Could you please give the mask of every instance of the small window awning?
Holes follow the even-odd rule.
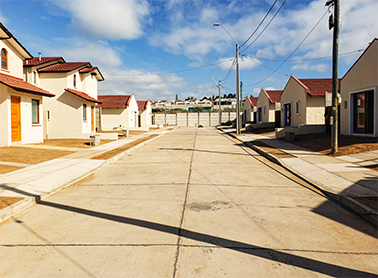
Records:
[[[5,85],[17,91],[37,95],[48,97],[54,97],[55,95],[43,89],[26,82],[20,78],[0,73],[0,83]]]
[[[73,94],[89,102],[99,103],[103,103],[102,102],[94,98],[83,92],[76,90],[68,88],[64,89],[68,92]]]

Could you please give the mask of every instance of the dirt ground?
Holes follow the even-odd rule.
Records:
[[[66,147],[77,148],[91,148],[95,147],[90,145],[90,141],[87,139],[45,139],[43,143],[37,144],[35,145],[52,146]],[[100,140],[100,145],[108,143],[113,141],[115,140],[106,140],[102,139],[104,140]]]
[[[0,196],[0,209],[2,209],[15,203],[25,198],[17,197],[6,197],[2,196],[1,198]]]
[[[159,135],[149,135],[149,136],[142,138],[141,138],[123,146],[109,151],[105,153],[99,155],[92,158],[90,159],[101,159],[105,160],[110,158],[135,146],[143,142],[158,136]]]
[[[377,138],[368,137],[350,136],[340,135],[338,143],[338,152],[337,152],[331,156],[338,156],[347,155],[364,152],[376,150],[378,149],[378,145]],[[316,134],[296,135],[294,144],[326,155],[331,155],[331,135],[328,133],[319,133],[321,134]]]

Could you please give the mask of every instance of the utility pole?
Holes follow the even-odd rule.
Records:
[[[240,100],[239,91],[239,45],[236,41],[236,86],[237,92],[236,90],[237,104],[236,111],[237,109],[236,126],[236,134],[241,134],[241,130],[240,113],[240,107],[239,98]]]
[[[221,80],[219,80],[218,88],[219,90],[219,103],[218,101],[219,107],[219,127],[221,127],[222,119],[221,103]]]
[[[242,104],[243,94],[243,82],[240,82],[240,103],[241,111],[244,111]],[[240,112],[240,119],[239,119],[241,127],[241,129],[243,125],[242,124],[243,120],[242,122],[242,112]]]
[[[331,140],[331,153],[333,154],[338,151],[338,106],[339,102],[338,97],[338,49],[339,27],[339,16],[340,12],[339,5],[339,0],[329,0],[326,2],[326,6],[333,4],[334,6],[334,19],[330,18],[329,24],[329,29],[333,29],[333,42],[332,65],[332,119]]]

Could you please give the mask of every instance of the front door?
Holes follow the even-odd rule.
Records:
[[[372,90],[367,92],[357,93],[353,95],[354,110],[353,113],[353,129],[354,133],[364,133],[371,134],[373,133],[374,123],[373,124],[374,118],[374,94]]]
[[[263,108],[259,107],[257,113],[257,123],[263,122],[262,121],[262,109]]]
[[[91,106],[91,131],[94,131],[95,129],[95,119],[94,106]]]
[[[291,127],[291,103],[288,103],[284,105],[284,126],[287,127]]]
[[[21,124],[20,101],[20,97],[17,97],[11,96],[11,141],[13,142],[17,142],[21,141]]]

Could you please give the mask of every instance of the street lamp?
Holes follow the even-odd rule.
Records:
[[[240,115],[240,106],[239,97],[240,99],[239,92],[239,45],[237,41],[235,39],[222,24],[216,23],[212,24],[215,26],[221,26],[230,36],[235,42],[236,44],[236,89],[237,103],[237,107],[236,128],[236,133],[238,134],[242,133],[240,131],[241,126]]]
[[[217,83],[213,77],[209,76],[206,78],[210,78],[214,80],[213,81],[218,85],[219,96],[219,101],[218,99],[219,105],[219,128],[221,125],[221,113],[222,115],[221,108],[221,81],[220,79],[218,84]]]

